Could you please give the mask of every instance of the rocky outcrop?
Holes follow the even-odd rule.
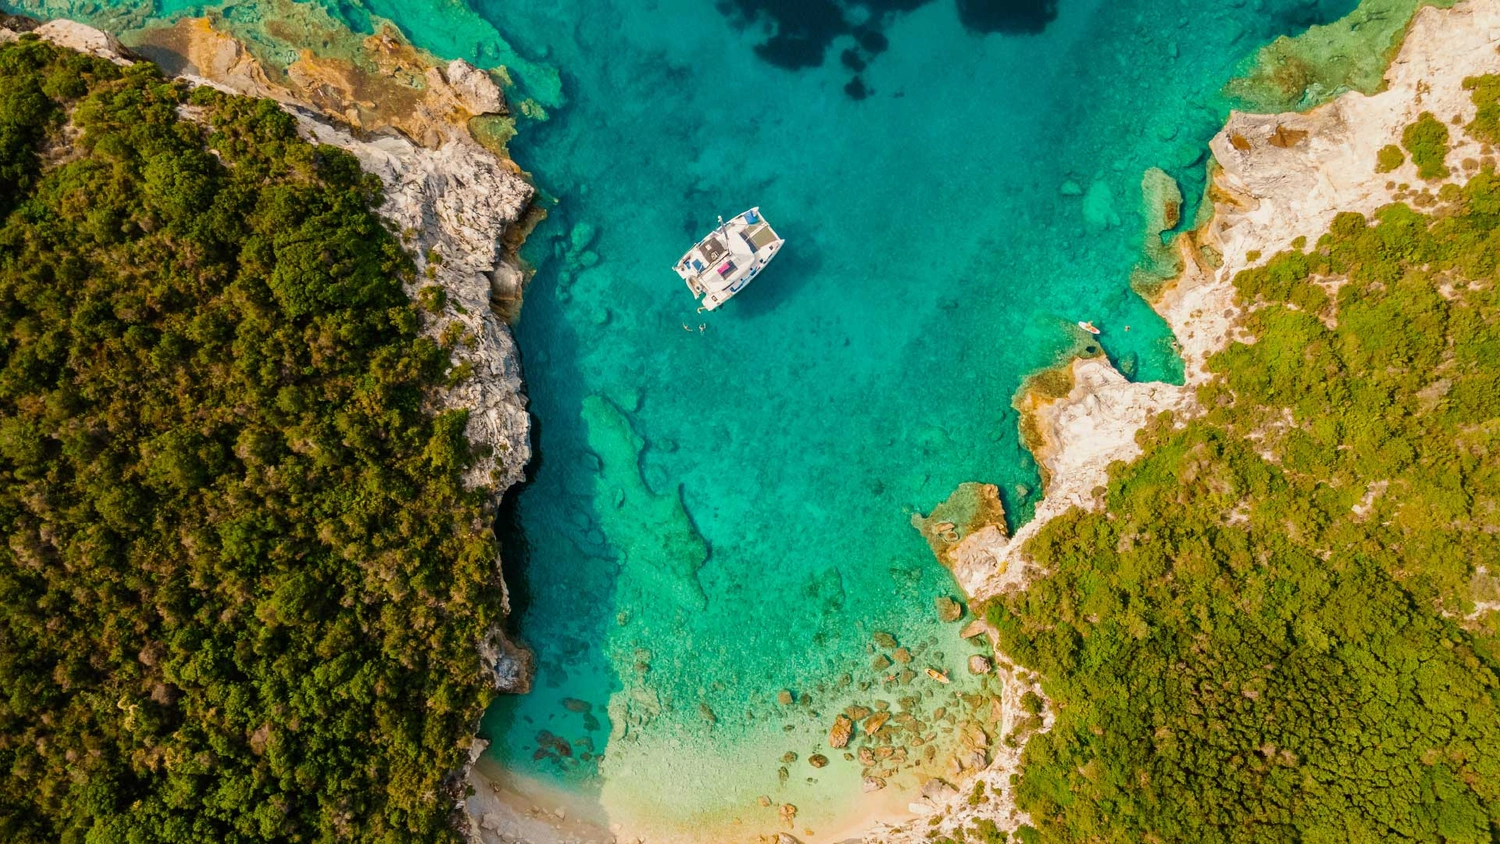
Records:
[[[1043,472],[1045,495],[1033,519],[1010,536],[974,544],[949,565],[972,602],[1026,586],[1030,563],[1024,546],[1045,523],[1072,508],[1099,509],[1110,463],[1139,456],[1136,435],[1147,422],[1165,410],[1184,420],[1199,412],[1195,389],[1211,380],[1207,359],[1242,337],[1233,280],[1240,271],[1293,245],[1300,237],[1314,243],[1340,211],[1368,214],[1391,202],[1435,195],[1444,182],[1464,182],[1485,162],[1495,164],[1495,153],[1462,131],[1477,109],[1461,83],[1467,77],[1500,72],[1500,0],[1466,0],[1447,10],[1429,7],[1418,12],[1386,73],[1386,88],[1374,96],[1351,92],[1306,113],[1262,114],[1234,113],[1210,144],[1214,159],[1209,196],[1214,212],[1203,225],[1172,243],[1181,271],[1152,289],[1151,304],[1172,329],[1185,364],[1186,386],[1130,382],[1103,358],[1073,360],[1061,378],[1067,389],[1031,389],[1017,399],[1028,441]],[[980,816],[1018,824],[1009,782],[1019,765],[1020,749],[1006,748],[980,777],[995,798],[979,809],[953,795],[912,805],[933,821],[877,831],[870,841],[913,842],[952,832]],[[1376,173],[1377,151],[1401,140],[1402,130],[1429,111],[1450,125],[1449,177],[1423,182],[1409,161],[1391,173]],[[1012,690],[1032,679],[1008,665],[1002,654],[996,667],[1005,677],[1007,720],[1029,717],[1011,702]],[[1050,717],[1044,712],[1033,726],[1045,730]]]
[[[1005,511],[998,488],[991,484],[964,483],[943,503],[926,516],[914,513],[911,522],[922,534],[940,562],[951,568],[966,565],[963,561],[969,547],[985,545],[1004,540],[1007,534]]]
[[[1165,411],[1185,412],[1192,402],[1189,389],[1159,382],[1145,383],[1130,382],[1103,357],[1074,359],[1068,366],[1069,390],[1058,397],[1037,389],[1023,393],[1016,404],[1028,421],[1028,444],[1044,473],[1044,495],[1032,519],[1010,536],[994,532],[974,534],[973,539],[950,552],[950,567],[960,587],[972,600],[982,600],[1025,582],[1025,566],[1019,550],[1047,521],[1075,506],[1092,509],[1100,504],[1098,492],[1108,483],[1107,468],[1115,461],[1132,459],[1141,453],[1134,435],[1152,418]]]

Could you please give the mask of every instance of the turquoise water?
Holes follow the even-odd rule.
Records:
[[[854,810],[945,770],[954,726],[983,719],[996,685],[966,676],[971,647],[933,609],[954,587],[907,521],[968,480],[997,483],[1014,522],[1034,507],[1038,473],[1019,443],[1011,398],[1023,378],[1085,343],[1073,321],[1093,319],[1105,350],[1135,378],[1180,378],[1166,329],[1127,286],[1142,245],[1141,173],[1155,165],[1177,176],[1190,200],[1202,190],[1204,146],[1228,108],[1216,93],[1240,61],[1268,39],[1347,12],[1354,1],[1063,0],[1040,33],[1035,12],[984,28],[985,11],[1023,4],[908,0],[865,4],[586,0],[366,3],[438,55],[512,65],[519,98],[535,98],[551,119],[525,122],[511,151],[557,202],[525,252],[538,269],[518,329],[538,431],[535,477],[506,516],[507,574],[515,587],[520,633],[540,658],[534,693],[496,702],[483,726],[508,769],[570,788],[618,820],[661,837],[689,829],[716,841],[774,829],[777,813],[756,798],[797,804],[799,834],[832,835]],[[743,294],[714,314],[700,314],[670,265],[716,221],[755,204],[789,241],[780,258]],[[861,766],[826,748],[826,731],[839,708],[882,701],[914,715],[910,761],[875,798],[860,798]],[[890,632],[916,655],[910,669],[941,668],[956,680],[951,687],[874,666],[874,632]],[[760,7],[796,11],[778,37]],[[819,770],[805,760],[820,750],[832,760]],[[365,15],[332,5],[362,29]]]
[[[783,751],[812,752],[837,707],[872,695],[836,686],[843,673],[868,681],[872,630],[928,645],[924,657],[960,675],[969,648],[933,616],[932,600],[953,586],[907,522],[969,479],[999,484],[1010,512],[1025,518],[1039,482],[1019,443],[1011,396],[1023,378],[1080,343],[1073,320],[1099,322],[1106,351],[1141,378],[1179,378],[1165,328],[1127,287],[1141,248],[1140,179],[1147,166],[1167,168],[1193,197],[1201,190],[1204,143],[1225,117],[1216,93],[1240,59],[1271,37],[1309,23],[1306,3],[1066,2],[1042,36],[972,35],[945,2],[926,5],[885,27],[889,46],[860,74],[872,95],[852,100],[837,41],[824,66],[788,72],[758,58],[759,31],[738,31],[711,4],[663,0],[650,4],[557,2],[544,11],[480,4],[517,47],[561,66],[570,105],[547,123],[530,126],[512,151],[562,203],[528,248],[540,268],[518,329],[539,427],[541,462],[516,511],[526,549],[524,635],[543,659],[533,696],[497,703],[486,723],[506,764],[598,793],[611,813],[654,828],[741,817],[753,833],[771,830],[776,815],[753,802],[761,793],[802,807],[798,826],[831,833],[843,802],[858,796],[858,766],[839,760],[817,772],[798,761],[784,786],[777,775]],[[626,546],[676,530],[659,507],[615,509],[610,463],[635,465],[635,453],[588,420],[590,396],[604,396],[623,412],[644,443],[638,463],[649,489],[681,500],[712,554],[697,573],[707,608],[692,605]],[[790,242],[765,275],[721,311],[701,316],[669,267],[714,221],[757,204]],[[535,753],[540,731],[604,749],[604,763]],[[1066,182],[1107,185],[1112,212],[1090,222]],[[775,705],[779,688],[810,691],[821,717]],[[597,729],[561,703],[565,697],[593,702]],[[623,699],[632,707],[627,733],[619,736]],[[638,650],[650,651],[650,673],[637,672]],[[702,702],[718,716],[712,729],[699,717]]]

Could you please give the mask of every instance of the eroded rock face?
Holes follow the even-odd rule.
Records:
[[[132,63],[123,46],[114,36],[83,24],[68,20],[55,20],[40,24],[34,31],[36,35],[56,45],[105,59],[120,65],[126,65]]]
[[[453,352],[455,365],[471,365],[473,375],[435,398],[440,408],[466,408],[470,413],[467,434],[482,455],[465,477],[470,485],[492,484],[499,494],[523,479],[523,470],[530,457],[529,428],[518,352],[507,324],[490,308],[491,274],[506,262],[500,242],[508,227],[518,222],[533,194],[533,188],[476,142],[453,139],[434,149],[420,146],[395,133],[364,140],[307,110],[290,105],[308,139],[346,149],[385,183],[387,202],[378,210],[404,233],[406,247],[418,257],[419,283],[438,284],[447,293],[447,304],[426,328],[437,336],[457,323],[474,344],[459,342]]]
[[[168,27],[150,28],[131,35],[138,51],[175,75],[202,77],[232,91],[307,106],[361,134],[393,129],[423,147],[436,148],[451,140],[471,140],[466,125],[475,116],[507,114],[503,93],[490,73],[460,59],[445,63],[411,45],[395,28],[385,23],[374,33],[364,37],[335,26],[336,36],[316,50],[303,49],[297,59],[280,70],[265,68],[240,41],[213,25],[210,18],[185,18]],[[298,38],[294,20],[285,21],[288,38]],[[295,17],[297,10],[288,5],[274,13]],[[514,165],[504,158],[496,159],[516,171]],[[302,20],[310,27],[317,21]],[[309,31],[299,37],[314,37]]]

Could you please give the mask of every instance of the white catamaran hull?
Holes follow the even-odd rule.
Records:
[[[764,219],[755,207],[721,224],[681,257],[674,268],[706,310],[713,310],[745,288],[778,253],[784,241]]]

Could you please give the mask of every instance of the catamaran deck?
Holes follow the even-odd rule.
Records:
[[[773,258],[784,241],[760,215],[759,208],[752,208],[719,226],[685,254],[674,268],[697,298],[702,299],[702,309],[713,310],[743,289]]]

